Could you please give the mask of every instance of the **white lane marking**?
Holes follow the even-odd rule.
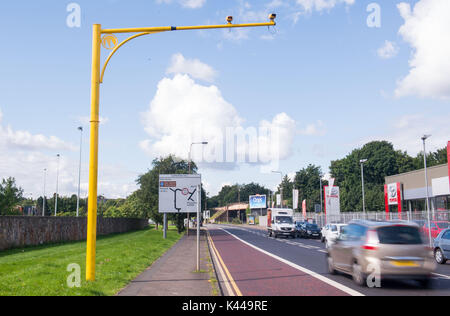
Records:
[[[328,253],[328,251],[324,250],[317,250],[320,252],[324,253]]]
[[[432,275],[438,276],[440,278],[450,280],[450,276],[440,274],[436,273],[432,273]]]
[[[222,228],[221,229],[236,239],[260,252],[265,254],[288,265],[319,280],[348,294],[352,296],[366,296],[337,282],[323,276],[317,273],[305,268],[291,262],[275,255],[255,246],[241,239],[233,234]]]

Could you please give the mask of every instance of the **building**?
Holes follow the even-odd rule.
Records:
[[[389,176],[385,178],[386,183],[385,188],[386,212],[396,211],[401,212],[410,211],[410,212],[426,210],[426,198],[427,194],[425,182],[425,170],[423,169],[397,175]],[[439,211],[450,210],[450,164],[444,164],[427,168],[428,178],[428,195],[430,199],[430,209],[434,211]],[[448,152],[450,158],[450,143],[449,141]]]

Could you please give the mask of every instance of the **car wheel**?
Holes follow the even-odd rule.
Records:
[[[327,262],[328,272],[333,275],[336,275],[337,273],[337,272],[334,267],[334,263],[332,258],[329,254],[327,257]]]
[[[276,233],[274,233],[274,238],[277,239],[278,237]]]
[[[435,250],[435,259],[438,264],[445,264],[447,260],[445,258],[441,250],[439,248]]]
[[[321,237],[321,242],[324,243],[325,242],[325,238],[323,237]]]
[[[366,279],[364,273],[363,273],[361,265],[356,262],[353,264],[353,268],[352,277],[355,283],[359,286],[363,286],[366,284],[365,279]]]
[[[268,233],[269,238],[270,237],[272,237],[272,232],[270,230]]]

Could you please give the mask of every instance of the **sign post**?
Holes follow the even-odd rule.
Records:
[[[200,204],[201,198],[201,185],[198,185],[197,188],[197,202],[198,200],[197,207],[197,253],[197,272],[201,271],[200,270],[200,234],[201,206],[201,202]]]

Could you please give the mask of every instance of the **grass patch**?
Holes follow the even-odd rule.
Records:
[[[123,288],[176,243],[181,237],[174,228],[169,228],[166,241],[162,237],[162,232],[149,228],[141,231],[103,237],[99,237],[97,241],[96,274],[97,282],[85,282],[86,242],[81,242],[44,246],[0,252],[0,296],[109,296],[114,295]],[[67,272],[68,265],[76,263],[81,267],[81,287],[72,289],[67,286],[67,279],[72,272]]]

